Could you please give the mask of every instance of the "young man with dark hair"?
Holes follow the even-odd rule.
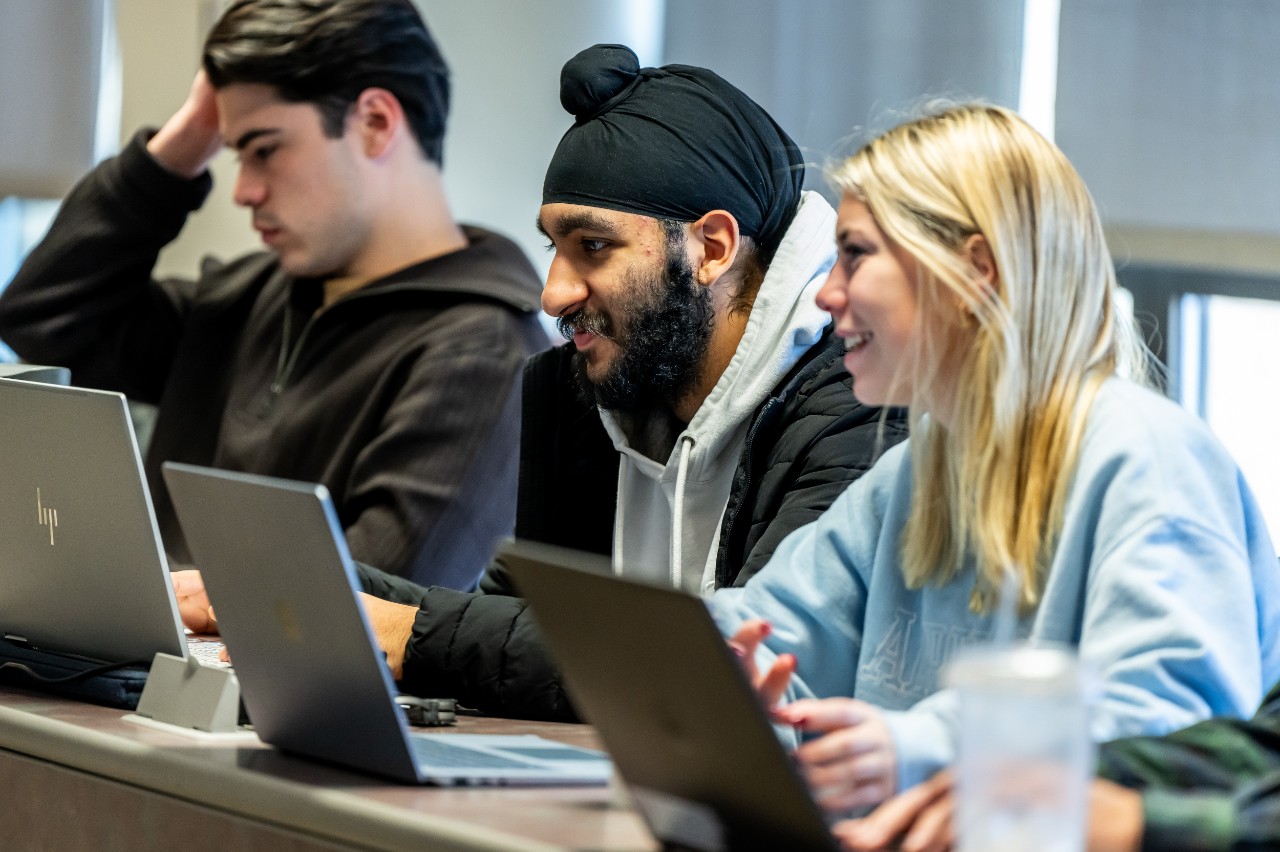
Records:
[[[818,194],[801,192],[804,166],[795,144],[756,103],[709,70],[687,66],[642,69],[627,47],[599,44],[569,61],[561,77],[561,101],[577,120],[564,136],[548,169],[538,223],[555,252],[543,296],[543,309],[556,318],[570,344],[534,357],[525,371],[517,537],[613,555],[615,572],[701,594],[748,580],[789,532],[817,517],[886,447],[905,436],[903,416],[858,405],[841,362],[844,350],[813,298],[834,261],[834,211]],[[365,568],[366,608],[393,671],[404,691],[449,695],[489,713],[540,718],[574,719],[549,653],[501,565],[494,565],[476,594],[416,586]]]
[[[324,483],[333,494],[353,555],[401,575],[454,588],[470,589],[514,517],[518,433],[518,378],[526,357],[548,344],[535,316],[540,283],[524,255],[505,237],[455,223],[444,194],[439,165],[449,97],[448,69],[410,0],[237,0],[208,34],[201,69],[183,106],[155,134],[140,133],[118,157],[99,166],[72,191],[45,240],[34,250],[0,301],[0,334],[24,359],[70,366],[78,383],[118,390],[159,407],[146,467],[166,547],[177,562],[188,558],[158,467],[168,459]],[[240,155],[233,199],[248,209],[267,249],[224,264],[206,261],[196,282],[152,279],[157,254],[210,192],[209,161],[224,143]]]
[[[334,2],[321,6],[289,0],[241,0],[226,11],[207,37],[201,64],[215,90],[237,83],[263,83],[273,86],[277,97],[292,103],[310,103],[319,111],[325,135],[337,139],[344,134],[349,111],[366,88],[382,88],[394,95],[425,158],[440,167],[450,94],[448,67],[410,0],[387,2]]]

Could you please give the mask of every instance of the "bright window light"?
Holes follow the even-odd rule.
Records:
[[[1280,397],[1270,390],[1280,386],[1280,358],[1274,344],[1276,329],[1280,327],[1280,302],[1220,296],[1198,297],[1202,307],[1187,312],[1185,300],[1179,337],[1183,347],[1194,349],[1199,363],[1199,382],[1189,387],[1186,379],[1197,372],[1197,365],[1186,358],[1179,359],[1185,393],[1181,394],[1184,405],[1195,410],[1198,396],[1205,420],[1235,458],[1263,511],[1274,544],[1280,547],[1280,454],[1275,441],[1276,424],[1280,422]]]
[[[1055,132],[1060,6],[1059,0],[1025,0],[1018,113],[1048,139],[1053,142]]]

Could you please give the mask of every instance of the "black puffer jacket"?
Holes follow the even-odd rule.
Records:
[[[763,566],[786,535],[820,515],[852,481],[868,470],[882,450],[906,437],[906,412],[865,407],[852,397],[852,380],[841,364],[843,347],[829,328],[754,415],[723,518],[717,562],[717,586],[740,585]],[[549,652],[500,562],[487,571],[478,594],[420,587],[361,565],[362,581],[370,594],[421,607],[407,650],[401,689],[417,694],[455,697],[466,705],[497,715],[562,720],[576,719]],[[535,355],[525,369],[517,537],[606,554],[610,553],[616,497],[618,456],[594,408],[587,406],[576,390],[570,364],[571,346]]]

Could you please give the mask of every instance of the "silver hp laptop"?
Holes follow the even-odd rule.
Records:
[[[395,699],[394,683],[356,596],[359,586],[335,510],[324,486],[166,462],[163,472],[188,544],[202,570],[224,640],[230,651],[250,719],[260,739],[281,749],[410,783],[459,784],[606,784],[613,770],[605,754],[537,738],[432,733],[411,735]]]
[[[7,639],[32,647],[104,661],[150,663],[156,651],[187,657],[187,648],[125,400],[122,394],[0,378],[0,630]]]
[[[504,548],[502,556],[560,665],[575,704],[599,732],[654,835],[670,845],[700,849],[774,849],[834,851],[837,847],[828,827],[776,735],[751,685],[700,599],[675,591],[612,578],[607,558],[532,542],[517,542]]]

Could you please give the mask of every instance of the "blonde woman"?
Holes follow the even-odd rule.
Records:
[[[1097,212],[1084,185],[1060,151],[1009,110],[983,105],[953,106],[898,127],[867,145],[832,174],[843,195],[837,222],[838,261],[817,300],[837,322],[856,396],[865,404],[909,406],[912,432],[814,523],[793,533],[746,588],[719,591],[710,603],[720,625],[766,673],[759,682],[766,699],[780,696],[789,676],[792,702],[776,712],[805,738],[796,756],[821,805],[834,812],[874,803],[931,775],[953,757],[953,696],[939,689],[939,669],[955,648],[992,637],[998,593],[1008,570],[1018,577],[1017,635],[1074,644],[1102,677],[1091,733],[1098,739],[1163,732],[1211,715],[1250,713],[1280,670],[1280,588],[1275,550],[1239,470],[1199,420],[1143,385],[1143,356],[1130,325],[1115,313],[1116,281]]]

